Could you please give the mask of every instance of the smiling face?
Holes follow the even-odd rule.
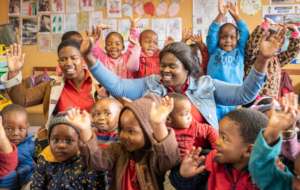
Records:
[[[238,36],[237,35],[237,31],[233,24],[226,24],[221,28],[219,36],[219,44],[220,48],[224,50],[225,51],[231,51],[235,48],[237,44],[237,40]]]
[[[148,56],[153,56],[158,49],[158,37],[156,33],[152,31],[145,31],[144,33],[143,31],[140,37],[140,44],[143,52]]]
[[[23,141],[27,136],[29,124],[28,121],[27,114],[23,112],[19,111],[13,111],[8,113],[3,116],[3,125],[7,136],[11,143],[13,143],[17,145]]]
[[[168,87],[175,87],[183,85],[187,79],[188,73],[188,72],[184,67],[183,65],[177,57],[171,53],[165,53],[165,55],[161,58],[160,63],[160,69],[161,79],[164,85]]]
[[[79,151],[79,147],[78,145],[79,141],[79,137],[77,132],[71,127],[64,124],[58,124],[52,129],[50,137],[50,147],[53,154],[57,161],[62,162],[67,160],[73,157],[74,156],[76,156]]]
[[[120,117],[120,130],[119,137],[122,144],[123,144],[127,151],[132,152],[136,151],[143,148],[145,145],[145,136],[139,123],[136,117],[132,111],[127,109],[128,110],[123,111],[123,112]]]
[[[218,163],[225,164],[232,164],[234,168],[241,169],[247,165],[249,158],[249,144],[245,143],[240,133],[240,128],[238,124],[227,117],[225,116],[220,122],[219,136],[217,140],[217,149],[216,147],[217,153],[215,159]]]
[[[123,49],[124,51],[124,43],[121,35],[116,33],[112,33],[108,35],[105,41],[105,49],[109,57],[114,58],[112,59],[116,59],[119,58],[122,54]]]
[[[74,47],[70,46],[66,46],[61,49],[58,54],[59,59],[58,62],[61,69],[66,79],[75,79],[82,75],[83,73],[83,60],[80,51]]]

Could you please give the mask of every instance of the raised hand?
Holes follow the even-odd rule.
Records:
[[[25,60],[25,55],[26,54],[22,53],[22,49],[20,44],[12,44],[14,45],[10,45],[10,47],[7,53],[8,68],[9,72],[17,72],[21,70],[24,64]]]
[[[192,29],[190,28],[188,29],[184,29],[182,35],[182,42],[187,42],[190,38],[191,40],[192,34]]]
[[[218,0],[218,8],[219,14],[224,15],[227,13],[228,9],[228,4],[227,6],[224,2],[224,0]]]
[[[240,19],[239,14],[239,10],[238,5],[236,2],[235,4],[231,2],[229,2],[227,6],[228,6],[228,10],[229,12],[236,21]]]
[[[89,113],[85,111],[85,110],[81,112],[80,109],[74,109],[74,108],[70,110],[67,113],[66,119],[75,127],[80,130],[80,137],[83,142],[86,142],[91,139],[92,135],[91,123],[91,119]]]
[[[141,18],[140,17],[134,18],[135,17],[130,17],[131,28],[137,28],[138,26],[138,22]]]
[[[130,35],[129,34],[128,40],[131,44],[135,46],[140,44],[139,43],[137,40],[138,39],[135,39]]]
[[[203,44],[202,35],[201,34],[199,35],[193,35],[191,38],[192,41],[199,45],[202,45]]]
[[[164,46],[168,46],[167,45],[172,43],[175,42],[174,38],[170,36],[169,36],[165,39]]]
[[[191,151],[185,156],[181,163],[179,172],[181,176],[187,178],[192,177],[198,174],[203,172],[205,170],[205,166],[204,164],[205,160],[205,156],[199,156],[202,148],[198,147],[197,150],[194,146]]]

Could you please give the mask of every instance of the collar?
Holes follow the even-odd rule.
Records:
[[[88,81],[92,81],[92,79],[88,71],[86,70],[88,69],[83,69],[84,71],[84,82]],[[65,82],[69,84],[71,84],[75,89],[75,86],[72,80],[68,79],[66,79]]]
[[[47,147],[43,149],[43,150],[40,154],[46,161],[54,163],[59,163],[59,162],[54,156],[51,150],[50,145],[47,146]],[[80,158],[79,153],[75,156],[74,156],[71,158],[63,162],[67,162],[76,160]]]
[[[181,93],[183,93],[188,89],[190,84],[190,81],[189,76],[181,88]],[[168,92],[176,92],[175,87],[173,86],[168,86],[170,87],[166,87]]]
[[[141,51],[141,57],[151,58],[154,57],[158,57],[159,56],[159,52],[160,52],[158,48],[152,56],[150,56],[146,55],[144,51]]]

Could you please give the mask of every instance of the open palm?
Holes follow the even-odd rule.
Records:
[[[15,44],[11,45],[8,52],[7,51],[7,56],[8,68],[10,72],[16,72],[21,70],[24,64],[25,56],[25,55],[26,54],[22,53],[22,49],[20,44]]]
[[[193,147],[189,154],[186,155],[182,161],[180,167],[180,175],[183,177],[187,178],[192,177],[198,174],[203,172],[205,169],[205,165],[203,164],[205,160],[205,157],[203,156],[199,156],[200,152],[201,152],[201,148],[199,146],[197,149]]]
[[[67,116],[66,117],[69,122],[75,127],[82,131],[83,130],[90,129],[91,123],[90,115],[85,111],[84,111],[81,113],[80,109],[72,109],[67,112]]]
[[[174,105],[174,99],[167,96],[162,99],[161,103],[155,103],[153,102],[150,113],[150,118],[151,122],[156,124],[165,123],[167,119],[168,116],[173,109]]]

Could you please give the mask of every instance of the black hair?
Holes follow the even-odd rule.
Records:
[[[253,144],[256,140],[257,136],[262,128],[266,128],[268,123],[268,119],[266,115],[258,111],[252,109],[246,108],[241,108],[233,111],[229,113],[224,117],[226,117],[235,122],[236,122],[239,127],[241,135],[245,143]]]
[[[25,114],[26,115],[27,115],[27,111],[26,110],[23,106],[16,104],[10,104],[6,106],[2,109],[1,113],[1,117],[2,116],[4,120],[5,118],[5,116],[10,113],[15,112],[20,112]]]
[[[170,53],[174,55],[183,65],[186,70],[187,70],[189,75],[191,75],[195,76],[199,75],[199,66],[195,66],[197,65],[194,60],[193,57],[191,48],[189,46],[182,42],[173,42],[164,47],[159,54],[159,56],[160,62],[164,56],[168,53]]]
[[[150,29],[145,29],[147,30],[143,30],[140,34],[139,39],[139,43],[141,43],[141,40],[144,34],[145,35],[147,33],[151,33],[157,36],[157,33],[154,31]]]
[[[123,36],[118,32],[113,31],[109,33],[108,33],[106,37],[105,38],[105,43],[106,43],[109,37],[113,35],[114,35],[118,36],[121,40],[123,46],[123,50],[125,48]]]
[[[79,51],[80,51],[80,43],[78,41],[70,39],[66,40],[65,40],[60,43],[57,50],[57,53],[59,53],[62,48],[70,46],[70,47],[74,47],[75,48]]]
[[[234,28],[236,32],[237,40],[239,36],[239,30],[238,29],[234,24],[230,23],[227,23],[223,24],[220,28],[218,34],[218,36],[219,38],[221,33],[225,27],[230,26],[234,27]]]
[[[65,32],[62,36],[61,41],[69,40],[73,38],[71,37],[77,36],[81,38],[82,38],[81,34],[79,32],[75,31],[67,31],[69,32]],[[80,43],[83,41],[81,40],[79,43]]]

